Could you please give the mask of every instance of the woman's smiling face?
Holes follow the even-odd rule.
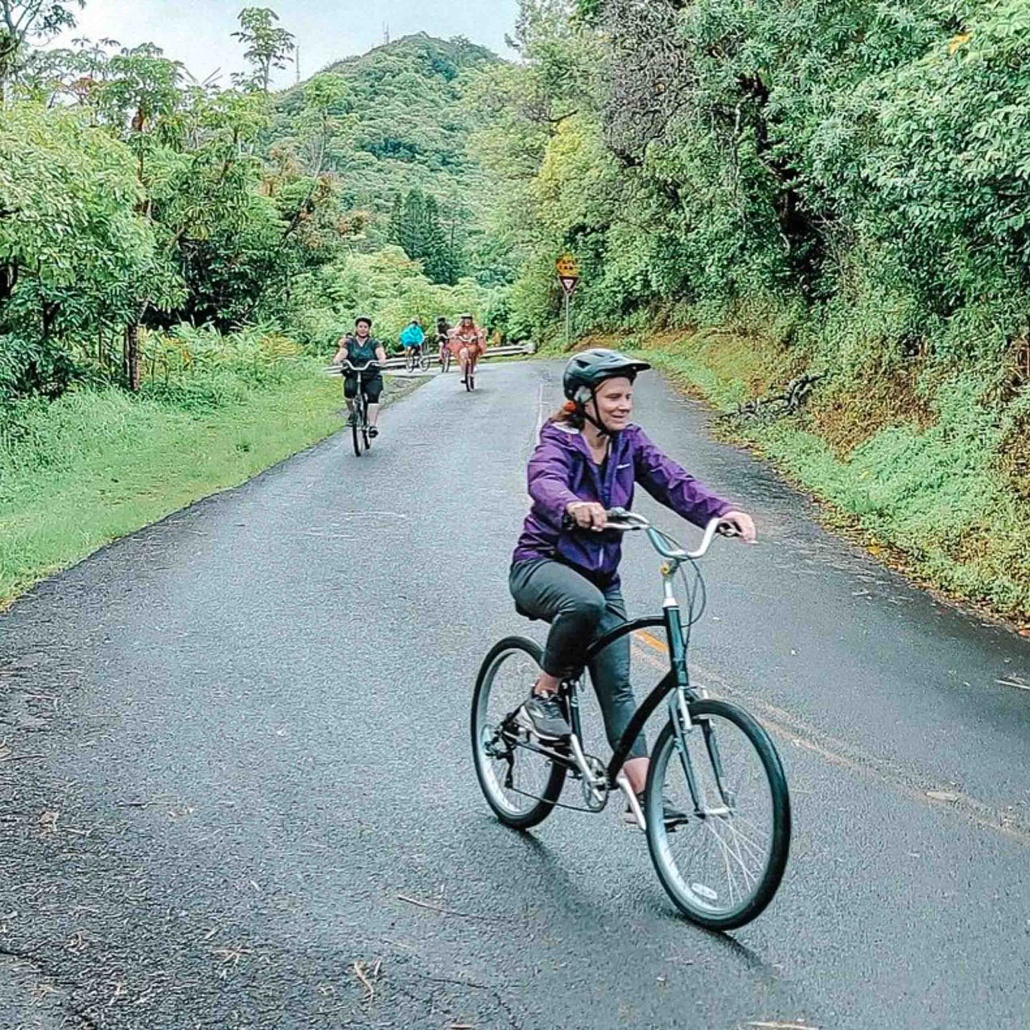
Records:
[[[633,382],[627,377],[616,377],[603,381],[595,392],[596,401],[602,424],[613,431],[624,429],[631,419],[633,410]],[[591,406],[591,402],[588,402],[587,411]]]

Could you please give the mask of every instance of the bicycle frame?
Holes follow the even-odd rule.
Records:
[[[617,527],[623,529],[646,529],[653,545],[665,560],[661,568],[664,598],[661,616],[646,616],[625,622],[594,641],[588,648],[585,656],[587,665],[614,642],[641,629],[664,627],[671,669],[637,708],[615,749],[606,769],[607,789],[621,788],[642,827],[643,815],[622,770],[634,743],[653,713],[668,698],[671,718],[677,733],[679,754],[696,813],[701,816],[723,812],[732,806],[732,800],[722,781],[722,767],[716,742],[709,725],[702,728],[723,805],[712,809],[707,803],[692,765],[685,737],[695,726],[688,705],[701,697],[690,685],[681,610],[674,593],[674,582],[677,571],[684,561],[703,556],[721,525],[720,519],[714,519],[707,525],[701,546],[693,554],[669,548],[644,519],[622,512],[625,518],[635,518],[637,522]],[[582,776],[590,777],[581,748],[582,728],[576,693],[582,674],[562,685],[567,700],[572,731],[571,742],[575,765]]]

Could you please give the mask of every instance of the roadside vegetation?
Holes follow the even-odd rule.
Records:
[[[339,380],[319,375],[319,365],[307,357],[256,364],[249,357],[185,381],[150,384],[136,397],[115,386],[68,391],[55,401],[25,400],[9,411],[0,456],[0,609],[42,576],[72,564],[98,548],[203,497],[239,483],[338,429],[342,424]]]
[[[390,347],[407,321],[470,309],[491,320],[497,289],[476,211],[478,170],[465,153],[458,80],[462,72],[496,59],[481,47],[417,36],[333,66],[284,93],[271,92],[271,79],[293,59],[294,39],[271,8],[243,8],[236,40],[251,68],[231,82],[201,81],[154,45],[125,48],[113,41],[76,40],[69,50],[45,47],[57,30],[71,26],[80,4],[11,0],[0,7],[0,81],[5,101],[0,113],[0,606],[40,577],[203,495],[234,484],[339,428],[340,384],[321,373],[337,339],[360,311],[375,315],[377,333]]]
[[[803,408],[777,419],[728,419],[808,489],[835,504],[932,582],[1018,619],[1030,619],[1030,104],[1030,9],[1020,0],[991,0],[945,5],[927,2],[763,5],[742,1],[524,0],[516,33],[524,63],[485,69],[468,98],[480,118],[476,146],[495,188],[491,225],[517,266],[507,302],[508,330],[560,343],[562,322],[554,259],[568,251],[583,273],[574,306],[574,331],[647,348],[656,362],[724,410],[782,389],[800,374],[821,375]]]

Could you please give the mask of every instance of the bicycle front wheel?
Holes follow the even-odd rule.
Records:
[[[682,749],[673,723],[669,721],[656,742],[648,775],[645,811],[649,849],[658,877],[675,904],[689,919],[709,929],[723,931],[742,926],[757,917],[771,901],[781,881],[789,853],[791,818],[788,788],[780,759],[768,734],[749,713],[730,703],[716,699],[691,702],[690,711],[694,724]],[[687,815],[684,820],[668,826],[663,817],[663,797]]]
[[[364,437],[361,424],[363,420],[359,407],[355,404],[355,410],[352,417],[352,430],[353,446],[356,456],[360,457],[364,449]]]
[[[562,791],[566,769],[539,752],[538,741],[516,722],[516,714],[526,698],[540,670],[541,648],[533,641],[519,637],[507,637],[494,646],[484,660],[477,678],[471,713],[471,735],[476,774],[487,801],[502,822],[514,828],[527,829],[541,822],[552,810]]]

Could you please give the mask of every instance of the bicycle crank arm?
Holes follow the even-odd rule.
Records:
[[[534,743],[518,739],[504,731],[502,735],[510,745],[531,751],[558,763],[575,772],[580,771],[573,757],[543,747]]]

